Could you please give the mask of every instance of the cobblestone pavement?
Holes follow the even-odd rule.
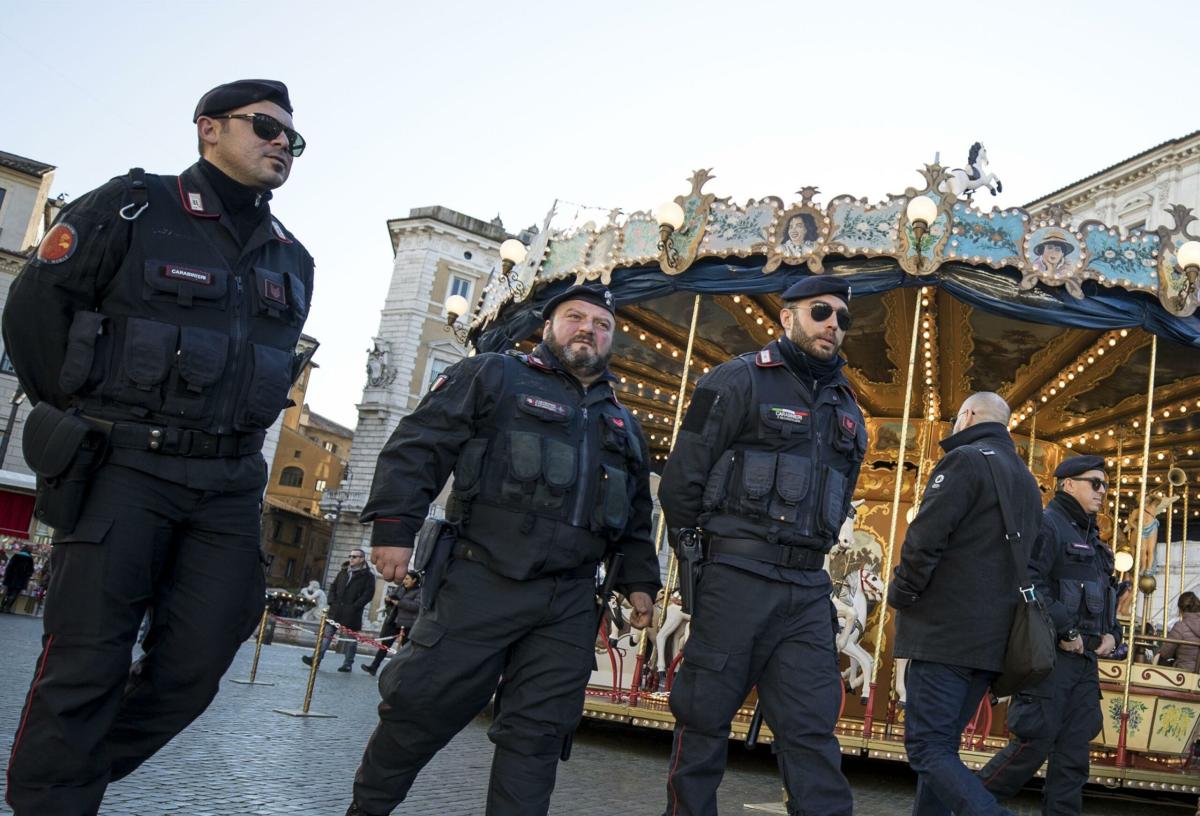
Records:
[[[375,719],[377,693],[373,679],[358,669],[349,675],[334,671],[340,660],[331,654],[319,674],[311,710],[338,715],[335,719],[298,719],[274,713],[272,708],[300,708],[307,674],[298,647],[278,645],[264,647],[258,678],[275,686],[242,686],[227,681],[247,676],[254,649],[252,641],[242,648],[214,705],[188,729],[131,777],[109,787],[102,816],[159,816],[163,814],[230,816],[289,814],[341,816],[347,806],[352,776]],[[665,732],[647,732],[585,721],[577,737],[571,761],[561,766],[551,814],[649,816],[661,813],[670,736]],[[423,772],[409,799],[396,814],[482,815],[491,754],[486,717],[480,717],[446,747]],[[0,682],[8,691],[0,701],[0,738],[4,766],[39,648],[40,620],[0,614]],[[856,759],[845,761],[859,816],[894,816],[908,812],[915,781],[905,765]],[[751,752],[735,743],[719,798],[723,814],[752,813],[743,806],[781,801],[774,762],[767,747]],[[1133,802],[1089,797],[1084,806],[1088,816],[1170,816],[1194,812],[1170,803]],[[1039,813],[1036,794],[1026,793],[1010,806],[1023,816]]]

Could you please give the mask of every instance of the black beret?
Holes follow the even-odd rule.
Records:
[[[1054,477],[1059,479],[1075,477],[1092,470],[1105,471],[1105,461],[1102,456],[1088,455],[1076,455],[1065,460],[1054,470]]]
[[[193,121],[197,121],[202,116],[211,116],[227,112],[260,101],[271,101],[291,114],[293,111],[286,85],[280,81],[261,79],[244,79],[217,86],[203,95],[196,106]]]
[[[801,280],[784,291],[782,298],[785,302],[829,294],[837,296],[849,303],[851,296],[851,288],[848,282],[843,279],[828,275],[814,275]]]
[[[542,313],[543,319],[549,320],[557,306],[564,302],[571,300],[581,300],[591,303],[607,310],[615,316],[615,305],[611,291],[605,286],[601,284],[585,284],[572,286],[549,301],[545,306]]]

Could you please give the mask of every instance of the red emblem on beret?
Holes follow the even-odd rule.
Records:
[[[53,264],[61,263],[69,259],[73,255],[78,243],[77,233],[73,227],[65,223],[61,223],[54,226],[45,236],[39,246],[37,254],[38,260],[44,263]]]

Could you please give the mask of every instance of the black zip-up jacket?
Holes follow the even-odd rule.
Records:
[[[991,473],[979,447],[994,451],[1002,482],[1010,486],[1012,513],[1022,535],[1017,556],[1027,565],[1042,518],[1041,496],[1036,481],[1017,453],[1005,424],[985,421],[941,440],[945,454],[932,473],[918,513],[909,525],[888,592],[888,603],[897,609],[895,656],[998,672],[1002,670],[1012,619],[1019,597],[1013,562]]]
[[[329,616],[338,623],[356,631],[362,630],[362,617],[364,609],[374,596],[375,586],[375,577],[370,568],[365,567],[354,571],[344,568],[340,571],[331,586],[329,597]]]
[[[659,565],[650,536],[651,520],[648,449],[639,425],[618,402],[606,375],[585,390],[543,345],[529,355],[486,353],[460,361],[446,370],[412,413],[402,419],[379,455],[370,496],[359,519],[373,523],[372,546],[412,546],[432,502],[453,471],[455,479],[446,514],[480,560],[499,574],[518,580],[588,569],[613,549],[624,553],[617,586],[622,592],[644,591],[652,595],[660,584]]]

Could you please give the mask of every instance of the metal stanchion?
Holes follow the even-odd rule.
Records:
[[[259,685],[272,686],[276,684],[270,682],[256,680],[256,675],[265,634],[269,621],[269,610],[264,608],[256,640],[256,646],[249,679],[234,679],[230,682],[246,685]]]
[[[311,666],[302,708],[298,710],[280,709],[274,709],[275,713],[296,717],[327,718],[334,718],[338,715],[310,712],[310,706],[319,663],[320,648],[323,640],[327,623],[326,615],[323,611],[319,624],[316,642],[313,649]]]

